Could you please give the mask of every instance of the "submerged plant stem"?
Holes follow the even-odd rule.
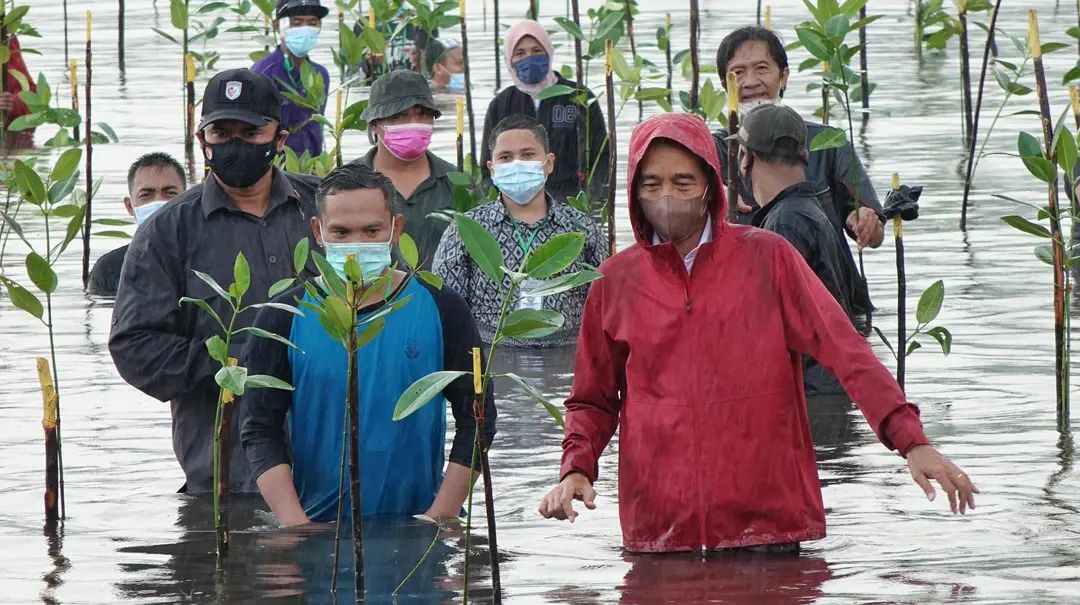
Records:
[[[979,121],[989,59],[994,42],[997,16],[1002,0],[997,0],[992,12],[988,26],[987,40],[984,48],[983,59],[977,95],[972,116],[971,129],[969,133],[967,169],[962,200],[962,206],[960,224],[961,231],[966,231],[968,201],[975,169],[979,160],[982,156],[987,141],[1011,94],[1007,90],[1005,98],[998,110],[977,155],[974,150],[977,139]],[[1026,57],[1023,65],[1026,66]]]

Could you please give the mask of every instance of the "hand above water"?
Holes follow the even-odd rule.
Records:
[[[881,245],[884,237],[884,228],[880,218],[874,210],[868,207],[862,206],[848,216],[846,222],[847,227],[855,236],[859,249],[868,247],[875,248]]]
[[[560,520],[570,520],[572,524],[579,513],[573,509],[572,500],[581,500],[587,508],[591,510],[596,508],[595,499],[597,495],[589,481],[582,473],[569,473],[554,489],[545,496],[540,505],[539,512],[544,518],[554,518]]]
[[[923,490],[929,500],[934,501],[935,491],[930,480],[936,480],[948,496],[951,512],[964,514],[968,508],[975,509],[974,495],[980,492],[964,472],[932,446],[926,445],[918,445],[909,450],[906,457],[909,470],[914,480]]]

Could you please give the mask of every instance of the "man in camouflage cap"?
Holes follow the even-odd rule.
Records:
[[[428,81],[418,73],[407,70],[394,70],[378,78],[372,86],[368,105],[361,117],[369,123],[368,131],[374,145],[370,151],[355,161],[374,168],[391,179],[400,198],[405,221],[404,230],[416,241],[422,265],[428,266],[446,226],[446,222],[428,217],[430,213],[452,207],[452,185],[447,176],[457,168],[428,151],[432,135],[434,120],[441,115],[434,102]]]

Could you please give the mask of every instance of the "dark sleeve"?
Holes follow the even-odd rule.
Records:
[[[256,479],[268,470],[281,464],[290,464],[285,426],[287,413],[292,405],[293,392],[279,389],[260,388],[247,390],[241,399],[242,411],[241,439],[244,450],[251,466],[252,476]],[[287,346],[272,339],[253,337],[248,340],[241,358],[248,369],[249,375],[270,375],[291,384],[292,378]],[[267,306],[259,310],[253,326],[287,338],[290,334],[294,314]],[[295,306],[303,291],[302,287],[293,289],[277,297],[274,301]]]
[[[484,120],[481,146],[480,167],[483,178],[485,192],[488,188],[490,183],[491,175],[487,167],[487,163],[491,160],[491,152],[489,148],[491,133],[501,116],[498,115],[497,105],[500,101],[501,95],[497,95],[489,104]]]
[[[473,441],[475,437],[475,417],[473,413],[474,392],[471,374],[473,364],[471,351],[475,347],[481,347],[482,361],[486,358],[486,352],[481,341],[475,322],[465,301],[452,289],[445,286],[437,291],[429,287],[437,303],[443,328],[444,356],[444,369],[448,371],[460,370],[470,372],[470,376],[464,376],[456,380],[444,389],[444,395],[451,406],[455,420],[455,435],[448,460],[466,467],[471,465]],[[496,410],[493,389],[490,382],[484,397],[484,425],[487,442],[490,446],[496,433]]]
[[[589,106],[589,166],[581,168],[586,172],[596,166],[590,185],[590,195],[595,200],[601,200],[606,199],[606,191],[609,184],[609,170],[608,133],[599,100],[598,99]]]
[[[792,245],[809,265],[813,267],[814,243],[811,236],[810,227],[796,216],[791,216],[777,222],[769,229],[780,235]]]
[[[174,214],[155,216],[137,230],[123,262],[120,281],[124,285],[118,292],[113,313],[109,349],[118,372],[125,381],[141,391],[162,401],[167,401],[197,388],[200,383],[212,379],[216,369],[205,347],[205,335],[195,339],[186,333],[184,313],[178,300],[184,295],[184,263],[178,255],[179,245],[174,236]]]
[[[113,250],[100,257],[95,263],[90,273],[87,288],[87,293],[96,296],[116,296],[124,254],[118,250]]]
[[[830,187],[834,192],[834,201],[842,211],[842,220],[846,221],[847,216],[855,210],[856,191],[861,204],[874,210],[879,216],[884,217],[882,206],[878,199],[876,192],[862,164],[857,155],[853,155],[851,145],[849,144],[833,150],[834,154],[829,171]]]

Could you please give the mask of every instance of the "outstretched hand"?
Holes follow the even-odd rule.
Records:
[[[968,508],[975,509],[974,494],[978,494],[979,490],[962,470],[930,445],[919,445],[907,452],[907,463],[913,479],[923,490],[930,501],[935,499],[935,491],[930,479],[936,480],[947,494],[952,513],[964,514]]]
[[[586,507],[591,510],[596,508],[595,500],[596,494],[588,479],[580,473],[570,473],[550,492],[545,496],[540,505],[539,512],[544,518],[554,518],[560,520],[570,520],[572,524],[579,513],[573,509],[572,500],[582,501]]]

